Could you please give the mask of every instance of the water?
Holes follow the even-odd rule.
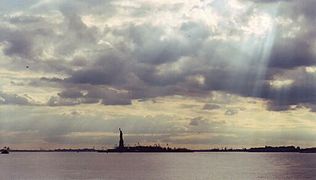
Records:
[[[157,153],[117,154],[95,153],[74,153],[53,152],[49,153],[11,153],[8,155],[0,155],[0,179],[8,180],[13,179],[90,179],[123,180],[188,180],[229,179],[275,179],[279,180],[286,179],[297,179],[301,180],[308,179],[316,179],[316,154],[282,153]]]

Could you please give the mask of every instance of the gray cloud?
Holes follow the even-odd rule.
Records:
[[[128,93],[124,91],[117,90],[104,86],[98,86],[88,85],[86,86],[73,88],[66,88],[56,96],[51,97],[47,103],[47,105],[52,106],[70,106],[74,105],[85,104],[100,103],[106,105],[130,105],[131,103],[131,95]]]
[[[27,98],[28,96],[25,97],[17,95],[18,94],[12,94],[0,92],[0,104],[5,105],[32,105],[33,103],[31,102],[29,98]]]
[[[202,126],[209,125],[208,121],[204,119],[201,118],[203,117],[198,117],[191,119],[191,120],[189,124],[191,126]]]
[[[308,39],[315,39],[316,36],[311,34],[303,34],[305,35],[300,35],[300,36],[293,39],[286,39],[279,37],[277,37],[271,51],[271,54],[269,58],[268,63],[270,67],[283,68],[287,69],[289,68],[293,68],[303,66],[307,66],[314,65],[316,64],[315,55],[314,53],[313,55],[312,45]]]
[[[193,93],[203,95],[211,91],[220,91],[250,97],[258,97],[270,101],[268,109],[273,110],[287,110],[288,105],[303,103],[315,104],[315,89],[313,77],[306,72],[299,73],[297,77],[290,77],[294,82],[286,88],[274,88],[269,84],[277,76],[285,72],[316,64],[313,41],[316,37],[316,32],[312,26],[315,15],[311,8],[316,4],[311,0],[302,3],[292,0],[277,4],[270,1],[254,1],[247,12],[241,13],[239,20],[232,21],[228,18],[226,22],[219,22],[216,27],[197,19],[189,19],[190,14],[200,9],[191,7],[189,13],[184,13],[176,26],[154,23],[148,19],[149,14],[143,12],[144,8],[151,9],[150,4],[131,7],[110,1],[104,2],[97,1],[93,4],[82,1],[33,3],[34,13],[30,15],[27,11],[18,15],[7,15],[1,18],[0,31],[0,40],[4,45],[3,51],[4,55],[10,58],[11,62],[6,64],[8,68],[16,70],[24,69],[27,64],[31,71],[56,73],[56,78],[51,79],[41,78],[52,82],[63,90],[57,95],[49,100],[48,105],[54,106],[61,105],[76,105],[82,103],[101,103],[105,105],[129,105],[133,99],[142,99],[177,94],[189,96]],[[278,18],[290,19],[291,24],[286,27],[276,23],[271,47],[265,52],[267,42],[258,42],[262,45],[251,44],[242,49],[241,41],[233,40],[237,37],[242,38],[244,33],[242,27],[250,23],[250,18],[260,13],[253,9],[261,6],[265,9],[278,9]],[[111,19],[119,15],[123,17],[127,14],[121,14],[120,8],[127,8],[131,10],[131,17],[136,19],[117,25],[110,25]],[[104,18],[102,27],[92,26],[84,20],[87,15]],[[284,37],[295,27],[299,27],[300,31],[290,37]],[[224,11],[217,14],[235,19],[231,11]],[[50,18],[41,8],[52,14],[60,19]],[[218,4],[210,3],[205,8],[216,8]],[[293,16],[293,12],[303,16],[303,20]],[[43,86],[48,85],[39,81],[32,85]],[[161,13],[169,8],[159,8],[156,13]],[[205,105],[204,109],[215,109],[215,106]],[[100,11],[106,5],[107,11]],[[176,6],[184,8],[184,4]],[[305,97],[300,94],[305,91]],[[303,80],[309,83],[302,84]],[[223,1],[226,9],[227,3]],[[252,45],[257,48],[247,47]]]
[[[203,108],[203,109],[208,110],[220,109],[222,107],[216,104],[205,104]]]
[[[239,112],[235,109],[229,109],[225,111],[225,115],[230,116],[232,116],[238,113]]]
[[[197,133],[195,132],[202,133],[224,133],[223,128],[227,127],[226,126],[225,121],[217,121],[214,119],[208,119],[201,117],[195,117],[191,119],[190,120],[188,126],[187,133]]]
[[[53,96],[48,100],[47,105],[50,106],[71,106],[80,104],[80,101],[71,99],[61,98],[54,96]]]

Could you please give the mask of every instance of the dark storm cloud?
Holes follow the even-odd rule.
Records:
[[[85,85],[85,86],[72,87],[66,88],[62,91],[56,96],[51,97],[47,103],[47,105],[52,106],[70,106],[82,104],[85,104],[100,103],[104,105],[130,105],[131,103],[131,94],[128,93],[124,91],[116,90],[106,86]]]
[[[269,60],[269,67],[286,68],[292,68],[302,66],[306,66],[315,65],[316,63],[315,55],[312,54],[313,52],[311,44],[308,40],[309,37],[302,37],[302,39],[279,39],[275,43],[272,49],[271,56]],[[314,38],[316,37],[312,37],[310,38]]]
[[[35,54],[35,50],[33,46],[33,40],[31,34],[30,34],[27,32],[17,30],[15,31],[11,31],[8,29],[1,28],[0,31],[2,35],[0,35],[0,41],[4,42],[4,40],[7,44],[6,48],[4,50],[4,54],[8,56],[18,56],[22,58],[29,58],[34,56]]]
[[[90,66],[85,67],[83,70],[75,71],[70,78],[65,80],[72,83],[87,84],[99,85],[106,84],[108,85],[113,84],[122,83],[126,80],[128,71],[127,68],[133,68],[131,67],[134,66],[127,61],[129,60],[125,60],[120,57],[119,52],[111,52],[108,54],[103,55],[97,59],[95,63]]]
[[[279,90],[271,91],[268,93],[270,94],[264,97],[272,100],[268,107],[268,109],[273,110],[285,110],[290,109],[290,105],[296,105],[301,103],[305,103],[316,104],[316,95],[315,90],[316,88],[314,84],[308,84],[310,85],[304,84],[295,84],[289,88],[284,88]],[[315,83],[315,80],[311,82]]]
[[[252,72],[242,72],[244,73],[230,71],[219,73],[217,72],[214,74],[219,76],[209,75],[213,78],[205,80],[210,85],[209,89],[213,89],[216,88],[216,90],[224,91],[248,97],[257,97],[265,99],[271,101],[268,105],[268,110],[286,110],[290,108],[290,105],[294,105],[302,103],[307,103],[316,104],[316,78],[315,74],[306,72],[303,67],[299,69],[294,71],[293,75],[284,75],[294,81],[289,85],[285,85],[281,87],[275,87],[269,83],[273,84],[274,80],[268,77],[261,79],[256,79],[256,73]],[[283,70],[281,71],[273,71],[274,75],[281,75],[289,70]]]
[[[128,99],[120,97],[107,97],[109,98],[102,99],[101,104],[106,105],[130,105],[132,104],[130,99]]]
[[[83,96],[83,94],[80,90],[76,89],[72,89],[71,88],[67,89],[67,91],[63,91],[57,94],[61,97],[64,98],[79,98]]]

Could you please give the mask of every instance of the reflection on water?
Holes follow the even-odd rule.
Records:
[[[84,153],[54,153],[14,153],[0,156],[0,169],[1,179],[105,179],[109,180],[114,179],[121,180],[125,179],[132,180],[178,180],[191,180],[220,179],[312,179],[316,177],[316,154],[284,153],[168,153],[128,154]]]

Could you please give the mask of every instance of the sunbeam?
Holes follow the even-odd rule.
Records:
[[[278,13],[279,6],[276,6],[271,9],[269,14],[265,13],[256,17],[251,17],[249,21],[249,27],[245,28],[245,32],[247,35],[248,42],[251,42],[253,46],[251,49],[251,67],[249,68],[254,68],[256,71],[255,79],[255,83],[252,91],[252,96],[256,97],[258,96],[260,97],[264,83],[270,58],[271,52],[274,44],[277,28],[275,22],[275,18],[277,17]]]

